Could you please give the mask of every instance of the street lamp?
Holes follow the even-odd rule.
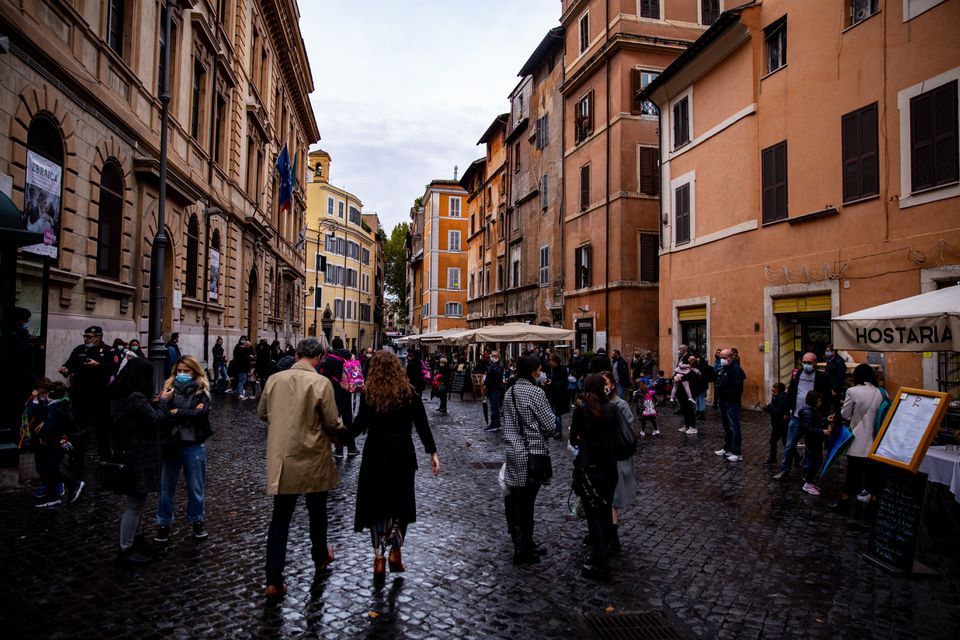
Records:
[[[168,138],[170,94],[169,89],[169,79],[172,19],[172,9],[180,6],[180,0],[167,3],[164,24],[164,69],[159,99],[161,103],[160,126],[160,146],[157,226],[152,246],[151,259],[148,336],[149,344],[149,359],[153,363],[155,376],[155,388],[159,389],[161,383],[169,373],[165,369],[167,355],[162,336],[163,290],[163,276],[165,255],[169,242],[165,227],[165,213],[167,182]]]

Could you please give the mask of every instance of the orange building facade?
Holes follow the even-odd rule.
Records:
[[[761,402],[772,381],[787,381],[804,351],[820,355],[831,340],[830,318],[960,281],[960,182],[958,178],[958,84],[960,80],[959,1],[845,2],[849,11],[839,11],[834,0],[766,0],[727,11],[687,52],[637,96],[660,105],[661,161],[660,353],[665,364],[683,341],[711,353],[718,347],[737,346],[747,375],[744,405]],[[958,392],[958,354],[850,352],[854,360],[882,365],[888,387],[909,386]]]
[[[464,212],[466,193],[456,180],[438,180],[429,183],[421,199],[422,205],[411,210],[411,226],[408,247],[408,285],[410,289],[410,310],[411,326],[415,334],[447,329],[466,328],[465,314],[467,298],[464,281],[467,271],[466,241],[469,224]]]
[[[565,34],[563,98],[562,163],[562,246],[564,324],[575,329],[576,346],[585,351],[604,347],[630,353],[637,349],[656,348],[658,333],[659,178],[657,173],[658,121],[654,105],[635,100],[636,92],[649,83],[715,20],[723,3],[680,0],[669,2],[641,2],[637,0],[563,0],[561,21]]]

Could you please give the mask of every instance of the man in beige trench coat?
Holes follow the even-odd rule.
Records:
[[[287,592],[283,577],[290,521],[299,495],[304,494],[308,511],[313,560],[319,573],[333,560],[333,553],[327,544],[327,492],[339,484],[340,478],[331,454],[331,440],[338,440],[344,428],[339,416],[331,383],[315,370],[323,354],[321,343],[312,337],[300,341],[296,350],[297,360],[289,370],[276,373],[269,377],[259,402],[259,417],[268,422],[266,466],[267,495],[274,495],[273,511],[268,533],[266,563],[267,585],[266,594],[268,599],[280,599]]]

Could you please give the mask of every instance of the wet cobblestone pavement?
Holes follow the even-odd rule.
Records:
[[[960,536],[950,518],[958,513],[951,494],[934,493],[929,502],[917,558],[943,573],[941,577],[908,579],[889,575],[862,560],[869,526],[863,514],[837,515],[828,509],[843,473],[833,473],[819,499],[802,493],[798,474],[782,484],[768,480],[772,469],[764,464],[768,426],[764,415],[745,411],[744,461],[734,464],[712,454],[720,444],[720,427],[713,411],[696,437],[677,433],[678,420],[669,409],[661,419],[662,436],[642,438],[637,456],[638,500],[621,517],[622,548],[611,584],[596,584],[580,576],[585,525],[567,513],[570,459],[561,441],[552,441],[556,479],[538,497],[536,538],[550,551],[541,564],[523,570],[513,567],[496,472],[502,456],[501,435],[484,433],[479,403],[451,401],[448,416],[428,408],[444,469],[435,479],[418,443],[421,469],[417,476],[418,522],[410,527],[403,553],[407,571],[374,585],[368,535],[351,531],[359,457],[340,462],[344,483],[330,495],[330,539],[337,556],[329,572],[317,577],[310,557],[306,513],[301,500],[291,528],[287,570],[288,596],[279,606],[266,606],[262,593],[266,531],[272,502],[264,493],[265,424],[257,420],[255,403],[222,398],[214,409],[215,436],[208,442],[207,541],[194,541],[185,522],[183,484],[178,488],[176,518],[165,558],[147,568],[129,569],[114,564],[122,499],[90,487],[75,504],[41,510],[33,507],[32,487],[0,493],[0,633],[6,638],[514,638],[591,638],[585,615],[659,611],[687,638],[956,638],[960,636]],[[146,530],[152,538],[156,494],[148,498]]]

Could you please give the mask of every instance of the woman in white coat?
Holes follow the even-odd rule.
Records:
[[[849,424],[854,436],[853,441],[847,453],[847,471],[844,488],[836,508],[844,508],[849,506],[850,497],[855,496],[859,501],[867,503],[872,499],[871,491],[873,484],[867,455],[874,439],[874,428],[877,412],[883,400],[883,396],[877,385],[876,375],[869,364],[860,364],[855,369],[853,375],[853,385],[847,390],[841,413],[844,422]]]

